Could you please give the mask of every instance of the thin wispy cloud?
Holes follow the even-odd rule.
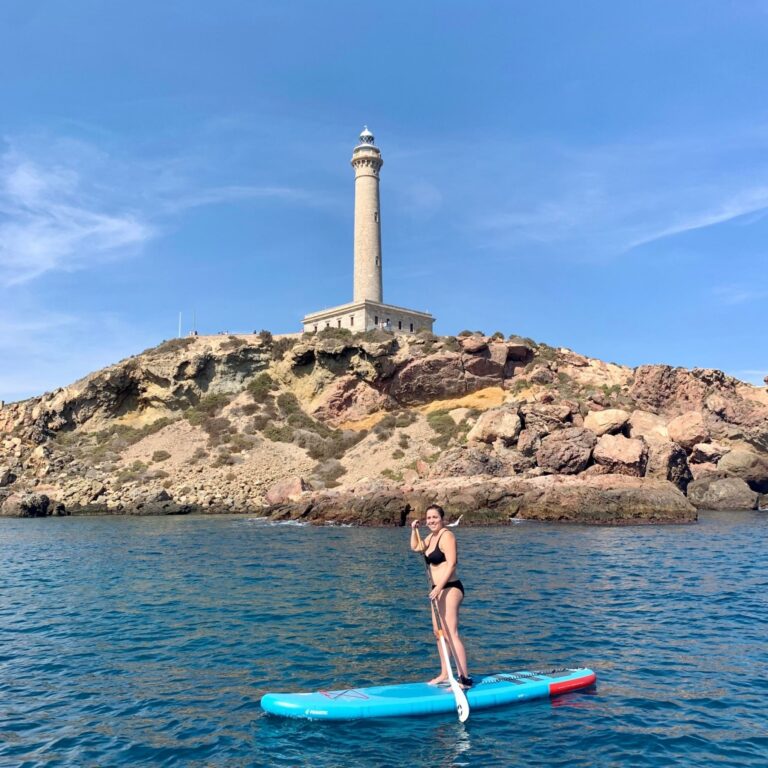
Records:
[[[68,314],[56,312],[52,313],[37,310],[32,314],[19,308],[18,313],[0,312],[0,347],[5,346],[16,337],[21,334],[46,334],[53,329],[59,329],[64,326],[68,326],[77,323],[76,318]]]
[[[308,190],[288,187],[264,186],[233,185],[224,187],[217,187],[170,195],[166,194],[160,198],[162,202],[161,207],[163,213],[167,215],[178,213],[195,208],[213,205],[218,205],[247,200],[270,200],[301,204],[314,207],[327,205],[329,201],[328,197],[319,196]]]
[[[86,267],[122,249],[142,244],[153,236],[154,228],[139,214],[124,210],[111,210],[90,199],[77,170],[58,166],[43,166],[11,151],[0,157],[0,283],[9,286],[26,282],[54,270],[71,270]]]
[[[739,192],[731,198],[723,201],[710,210],[695,211],[660,231],[651,233],[629,244],[627,250],[672,236],[729,222],[745,217],[750,217],[749,221],[744,223],[754,223],[764,216],[768,211],[768,187],[759,187],[743,190]]]
[[[768,289],[765,289],[736,284],[720,285],[714,289],[714,294],[718,302],[723,305],[732,306],[750,303],[768,298]]]
[[[736,130],[726,143],[685,137],[675,141],[636,141],[602,147],[583,149],[541,145],[509,147],[507,154],[521,160],[489,186],[494,198],[488,199],[488,176],[461,173],[460,198],[469,191],[483,206],[474,205],[473,228],[487,247],[505,249],[528,244],[556,245],[559,254],[569,252],[574,258],[607,259],[621,257],[642,246],[686,233],[729,223],[751,226],[768,214],[768,165],[743,167],[737,159],[745,148],[738,143]],[[744,133],[744,142],[754,149],[755,134]],[[762,136],[762,147],[768,151],[768,134]],[[471,184],[472,178],[483,178],[483,185]]]
[[[20,285],[52,272],[88,269],[117,258],[130,257],[163,232],[169,221],[191,209],[243,201],[273,201],[311,207],[334,206],[338,201],[310,190],[269,184],[211,186],[196,180],[199,158],[170,158],[144,163],[112,158],[95,145],[53,137],[49,142],[32,141],[35,150],[25,151],[14,145],[26,142],[8,142],[11,146],[0,158],[0,286]]]

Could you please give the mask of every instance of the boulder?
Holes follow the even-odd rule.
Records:
[[[645,476],[653,478],[666,480],[672,483],[684,493],[693,477],[688,461],[686,452],[679,444],[661,439],[648,441],[648,458],[646,466]]]
[[[687,495],[690,502],[699,509],[720,510],[748,510],[757,508],[758,494],[750,488],[746,482],[739,478],[733,477],[729,478],[707,478],[693,481],[688,487]]]
[[[144,492],[130,504],[126,505],[126,514],[145,516],[176,515],[183,515],[197,512],[198,508],[194,505],[177,503],[166,489]],[[219,499],[219,506],[231,508],[232,504],[224,500]]]
[[[14,493],[7,497],[0,508],[0,514],[3,516],[16,517],[45,517],[50,515],[53,511],[49,497],[44,494],[18,492],[20,493]]]
[[[712,387],[732,386],[723,372],[699,369],[689,370],[663,365],[643,365],[636,369],[629,395],[644,410],[672,415],[677,415],[693,410],[701,409],[708,393]]]
[[[588,402],[590,402],[602,408],[606,408],[610,407],[610,400],[608,396],[604,393],[600,391],[596,391],[594,392],[590,392],[587,397]]]
[[[0,487],[4,487],[10,485],[15,481],[16,477],[8,466],[0,466]]]
[[[565,348],[560,347],[558,350],[560,360],[567,365],[578,368],[587,368],[590,364],[590,359],[582,355]]]
[[[370,414],[387,408],[390,404],[389,398],[377,390],[369,383],[354,376],[342,376],[333,382],[322,394],[318,405],[312,414],[315,418],[335,426],[345,422],[359,420]]]
[[[501,386],[505,377],[504,366],[495,361],[487,350],[485,352],[475,355],[464,355],[462,359],[463,371],[469,382],[474,378],[485,382],[485,386]],[[479,388],[473,385],[472,390]]]
[[[710,435],[702,415],[701,411],[689,411],[672,419],[667,426],[669,436],[672,441],[680,444],[687,450],[691,450],[695,444],[706,442],[710,439]]]
[[[641,410],[636,410],[629,416],[629,436],[633,438],[660,439],[668,440],[669,436],[666,419],[659,415]]]
[[[599,475],[606,475],[611,474],[611,470],[606,466],[598,464],[593,464],[589,466],[583,472],[579,474],[579,478],[596,476]]]
[[[463,337],[459,340],[463,351],[469,354],[477,354],[488,349],[488,342],[486,338],[482,336],[474,336]]]
[[[506,343],[493,342],[488,345],[488,350],[490,358],[495,364],[500,366],[505,372],[505,376],[509,352]]]
[[[271,505],[283,503],[287,501],[294,501],[298,499],[304,491],[309,489],[304,479],[298,476],[289,476],[278,481],[271,486],[265,494],[265,499],[267,503]]]
[[[572,427],[557,431],[543,438],[536,454],[537,462],[539,466],[561,474],[575,474],[582,471],[588,466],[597,437],[588,429],[577,427]]]
[[[390,356],[395,354],[399,346],[396,337],[390,334],[383,332],[379,332],[383,335],[377,340],[365,341],[359,343],[360,348],[365,355],[371,358],[377,359]]]
[[[580,476],[576,478],[548,477],[529,481],[531,488],[524,496],[519,506],[518,517],[546,521],[560,521],[597,524],[677,523],[693,522],[697,519],[696,510],[679,490],[670,483],[662,480],[609,474],[600,476]]]
[[[542,436],[563,428],[570,425],[573,417],[573,411],[571,405],[562,403],[552,404],[545,404],[535,403],[522,405],[520,411],[525,429],[533,430]]]
[[[621,409],[608,408],[600,411],[592,411],[587,414],[584,419],[584,427],[591,430],[599,437],[606,434],[614,434],[621,431],[629,419],[629,414],[625,411]]]
[[[540,448],[542,436],[533,429],[523,429],[519,435],[517,443],[517,450],[523,455],[533,457]]]
[[[729,476],[743,479],[752,489],[761,493],[768,492],[768,461],[764,456],[748,450],[738,449],[729,452],[720,459],[717,464],[718,470]]]
[[[555,379],[555,375],[549,367],[543,366],[535,366],[531,373],[527,375],[527,379],[532,383],[545,386],[553,383]]]
[[[467,442],[480,442],[490,444],[499,439],[506,447],[515,443],[521,431],[522,423],[517,411],[507,408],[499,408],[489,410],[480,415],[475,424],[467,434]]]
[[[712,437],[720,439],[744,440],[768,450],[768,402],[742,397],[739,388],[735,391],[715,392],[706,399],[706,406],[708,413],[707,423]]]
[[[607,468],[612,473],[642,477],[645,473],[648,453],[646,445],[643,440],[628,438],[621,435],[604,434],[598,440],[593,452],[593,458],[595,463]]]
[[[716,463],[731,449],[717,443],[697,443],[691,448],[690,461],[693,463]]]
[[[420,404],[439,399],[456,398],[489,386],[499,386],[501,382],[501,372],[497,370],[489,375],[480,374],[477,365],[472,372],[467,370],[462,355],[456,353],[442,352],[410,360],[392,376],[387,385],[388,394],[401,404],[406,405]],[[480,360],[478,366],[483,367],[490,361]]]
[[[717,469],[717,465],[713,463],[689,463],[689,469],[694,480],[698,480],[707,477],[716,477],[721,478],[725,475]]]
[[[494,452],[487,449],[470,446],[462,446],[444,451],[433,465],[429,474],[430,478],[443,477],[462,477],[486,475],[495,476],[505,476],[515,474],[515,466],[503,457]]]

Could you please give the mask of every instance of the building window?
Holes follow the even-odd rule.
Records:
[[[380,212],[376,211],[374,213],[374,219],[376,223],[379,223],[379,213]]]
[[[402,321],[398,321],[398,329],[401,330],[402,330]]]
[[[318,326],[316,323],[314,326],[314,331],[316,334],[318,330]]]
[[[341,329],[342,323],[341,319],[338,319],[337,322],[337,327]]]
[[[412,334],[414,330],[414,326],[413,323],[410,323],[410,331]]]
[[[379,323],[378,316],[375,316],[374,321],[374,323],[377,327]]]
[[[326,321],[326,326],[324,327],[329,328],[330,328],[330,322],[328,321]]]
[[[350,316],[350,326],[354,326],[354,316]]]

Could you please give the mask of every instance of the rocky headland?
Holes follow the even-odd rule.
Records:
[[[0,407],[0,515],[247,513],[319,523],[400,525],[435,500],[471,525],[528,519],[610,524],[694,521],[699,509],[755,509],[768,503],[768,388],[751,386],[715,370],[648,365],[632,369],[520,338],[464,332],[458,337],[345,332],[333,328],[315,335],[276,337],[265,331],[255,335],[192,337],[169,341],[53,392]]]

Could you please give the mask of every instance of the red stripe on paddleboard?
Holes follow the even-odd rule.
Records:
[[[596,675],[592,673],[581,677],[565,681],[550,683],[549,688],[550,697],[552,696],[564,693],[586,687],[594,683],[596,679]]]

